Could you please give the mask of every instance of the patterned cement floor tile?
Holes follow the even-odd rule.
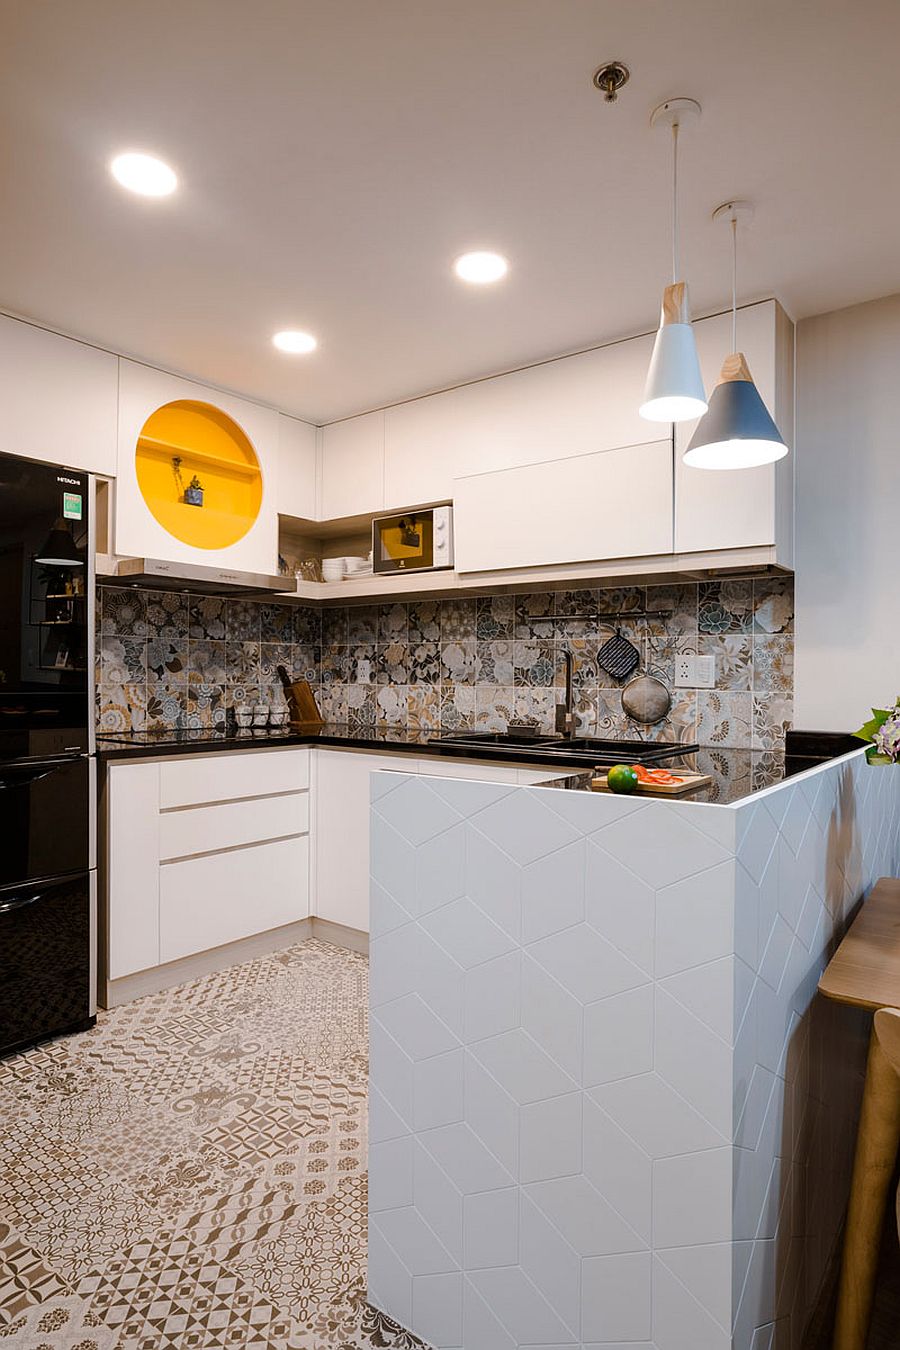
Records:
[[[52,1298],[33,1306],[10,1323],[0,1325],[0,1342],[6,1350],[120,1350],[120,1338],[117,1331],[107,1326],[91,1311],[87,1303],[73,1295]]]
[[[119,1331],[122,1341],[161,1349],[171,1347],[217,1350],[228,1346],[286,1347],[296,1339],[293,1322],[257,1291],[214,1261],[206,1251],[194,1245],[188,1237],[168,1233],[130,1246],[97,1273],[80,1281],[76,1292],[105,1323]]]
[[[253,1286],[263,1291],[277,1304],[290,1309],[302,1324],[318,1324],[327,1321],[334,1307],[347,1308],[364,1275],[359,1254],[365,1243],[366,1223],[366,1187],[364,1177],[342,1181],[333,1197],[306,1206],[269,1241],[258,1243],[252,1251],[234,1260],[235,1269],[242,1271]]]
[[[34,1350],[227,1350],[267,1346],[271,1350],[420,1350],[420,1343],[367,1305],[365,1298],[366,1174],[367,964],[364,958],[313,940],[102,1014],[96,1029],[0,1062],[0,1125],[5,1129],[0,1171],[0,1341]]]
[[[31,1307],[70,1290],[65,1281],[29,1243],[7,1223],[0,1222],[0,1326],[11,1324]]]

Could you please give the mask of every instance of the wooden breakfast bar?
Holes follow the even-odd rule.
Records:
[[[900,1024],[894,1016],[877,1017],[871,1035],[844,1244],[833,1350],[865,1350],[871,1316],[882,1229],[900,1141],[900,1076],[896,1067],[900,1046]],[[870,1010],[900,1009],[900,878],[884,878],[876,884],[819,981],[819,991],[830,999]]]

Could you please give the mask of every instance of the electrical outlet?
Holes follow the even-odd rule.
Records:
[[[676,688],[684,688],[695,687],[695,656],[685,653],[678,653],[675,658],[675,678],[674,682]]]
[[[695,678],[694,683],[696,688],[715,688],[715,655],[703,655],[694,657]]]
[[[367,659],[360,659],[357,664],[357,679],[359,683],[369,683],[371,680],[371,662]]]
[[[698,656],[690,653],[678,653],[675,659],[675,688],[713,688],[715,684],[715,659],[713,655]]]

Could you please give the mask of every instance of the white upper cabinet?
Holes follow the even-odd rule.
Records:
[[[673,541],[673,501],[672,438],[459,478],[454,484],[456,562],[457,572],[473,572],[555,565],[671,553]]]
[[[698,423],[692,422],[676,426],[676,481],[675,552],[684,553],[768,546],[776,550],[778,563],[792,565],[792,515],[793,454],[775,464],[734,471],[707,471],[685,465],[682,456]],[[737,348],[745,354],[758,390],[789,446],[793,443],[793,326],[774,300],[740,309],[737,318]],[[731,317],[730,313],[695,322],[694,327],[704,381],[709,396],[717,382],[722,362],[731,350]]]
[[[277,571],[279,413],[222,392],[121,358],[119,384],[118,446],[114,549],[116,554],[226,567],[271,575]],[[155,517],[143,495],[137,478],[136,455],[139,436],[149,416],[165,405],[182,401],[208,405],[228,415],[248,440],[259,464],[262,488],[257,514],[238,539],[221,546],[200,544],[177,537]],[[203,507],[183,505],[179,510],[209,513],[203,518],[183,517],[198,533],[213,523],[217,507],[215,486],[223,461],[213,454],[198,461],[198,475],[207,487]],[[166,462],[164,472],[172,476],[172,502],[179,502],[179,490],[172,467]],[[159,443],[162,459],[180,447]],[[185,455],[186,474],[192,475],[191,455]]]
[[[638,410],[652,346],[652,337],[640,337],[538,365],[388,408],[385,419],[385,507],[392,509],[452,498],[455,477],[587,454],[646,441],[658,432],[639,416]]]
[[[278,423],[278,513],[312,521],[317,516],[317,426],[279,413]]]
[[[0,315],[0,451],[109,476],[116,473],[117,358],[109,353],[18,320]]]
[[[384,441],[385,413],[380,410],[324,426],[323,434],[321,519],[326,520],[376,512],[384,509]]]

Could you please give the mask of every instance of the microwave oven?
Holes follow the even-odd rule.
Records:
[[[372,550],[374,574],[410,571],[449,569],[454,565],[453,538],[453,507],[449,503],[375,518],[373,522]]]

